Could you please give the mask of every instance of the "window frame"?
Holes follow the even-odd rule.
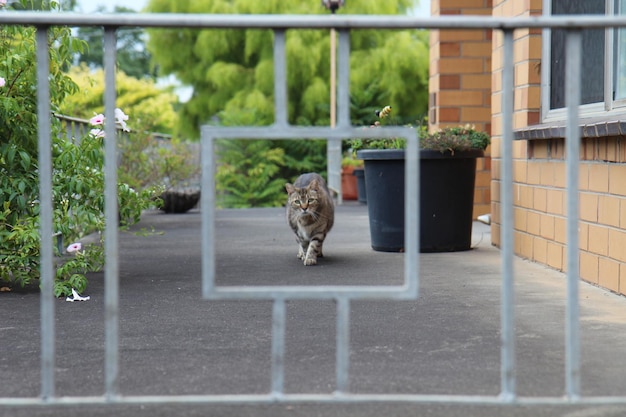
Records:
[[[615,47],[615,30],[608,27],[605,31],[604,64],[604,77],[603,102],[599,102],[580,105],[580,116],[585,118],[594,117],[617,117],[626,115],[626,98],[614,100],[613,95],[614,87],[616,83],[615,64],[617,51]],[[551,87],[551,29],[542,29],[541,82],[541,118],[542,124],[566,120],[566,108],[550,109]],[[615,11],[615,0],[605,0],[605,15],[613,15]],[[550,16],[551,14],[553,0],[543,0],[543,16]]]

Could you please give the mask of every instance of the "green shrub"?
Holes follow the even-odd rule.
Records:
[[[265,140],[225,140],[219,142],[219,167],[217,172],[216,179],[219,206],[237,208],[281,206],[285,201],[284,188],[285,180],[275,177],[284,163],[284,149],[272,147],[271,141]]]
[[[36,85],[36,64],[35,28],[5,25],[0,27],[0,280],[12,285],[36,285],[40,277],[39,193]],[[66,242],[73,242],[87,234],[104,230],[104,212],[103,139],[96,133],[72,140],[66,139],[60,123],[51,117],[53,202],[53,231],[61,233]],[[50,54],[49,70],[51,109],[56,112],[63,99],[77,90],[76,85],[62,70],[72,62],[74,51],[85,49],[85,43],[72,37],[69,28],[53,27],[49,29],[48,47]],[[57,296],[70,295],[72,287],[81,292],[87,286],[86,273],[101,268],[104,258],[101,245],[89,245],[57,264],[54,291]],[[137,192],[124,183],[119,183],[119,208],[121,225],[126,226],[138,220],[142,210],[152,204],[153,192],[149,190]],[[25,7],[29,2],[22,0],[21,6]]]

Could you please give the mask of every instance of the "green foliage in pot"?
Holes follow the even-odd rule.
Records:
[[[420,138],[420,145],[422,149],[436,150],[442,153],[449,152],[453,154],[458,151],[477,150],[485,150],[490,143],[490,136],[484,132],[477,131],[470,125],[455,127],[447,127],[433,133],[427,135]]]
[[[427,123],[423,120],[417,126],[420,143],[420,149],[427,150],[434,150],[443,153],[448,152],[452,154],[458,151],[477,150],[485,150],[490,143],[490,137],[487,133],[475,130],[473,126],[469,125],[452,127],[446,127],[435,132],[429,133],[427,129]],[[385,139],[376,138],[372,139],[354,139],[349,142],[353,152],[363,149],[404,149],[406,146],[405,140],[400,138],[395,138]],[[385,106],[375,114],[379,119],[369,127],[376,128],[383,126],[395,125],[392,115],[392,106]],[[410,124],[406,127],[413,127]]]
[[[383,139],[379,138],[375,138],[371,139],[353,139],[349,141],[350,146],[354,154],[359,150],[366,149],[404,149],[406,146],[405,139],[399,138],[387,138]],[[398,121],[393,114],[393,108],[388,105],[374,112],[377,120],[370,125],[370,128],[377,128],[383,126],[393,126],[398,125]],[[420,137],[426,130],[424,123],[420,123]],[[410,124],[408,127],[412,127]]]

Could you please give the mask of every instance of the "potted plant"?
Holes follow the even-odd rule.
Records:
[[[200,199],[199,173],[200,169],[199,161],[193,147],[190,143],[176,139],[172,139],[158,149],[158,170],[165,189],[161,195],[162,202],[161,209],[167,213],[185,213],[195,207],[198,203]]]
[[[200,198],[199,176],[200,166],[198,159],[197,145],[164,135],[142,131],[136,131],[128,134],[121,143],[118,175],[132,187],[139,190],[154,187],[162,189],[158,197],[160,209],[167,213],[184,213],[196,206]]]
[[[491,141],[488,134],[476,131],[472,126],[447,127],[432,133],[420,132],[420,252],[441,252],[469,250],[471,246],[471,235],[476,159],[484,156],[484,151]],[[364,161],[372,249],[380,251],[398,252],[404,250],[404,141],[400,139],[380,139],[368,140],[356,139],[352,144],[358,157]]]

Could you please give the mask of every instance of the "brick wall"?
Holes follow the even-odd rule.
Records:
[[[514,83],[515,87],[513,125],[514,129],[525,127],[539,122],[540,114],[540,93],[541,31],[537,29],[522,29],[514,32]],[[500,146],[502,131],[501,83],[503,51],[503,35],[499,32],[495,32],[493,38],[492,99],[492,144],[491,148],[492,164],[492,240],[495,245],[500,245],[500,193],[501,157]],[[540,167],[529,160],[528,148],[530,144],[526,141],[515,141],[513,145],[513,156],[515,219],[518,224],[528,224],[528,216],[526,210],[534,210],[533,206],[535,190],[532,185],[527,183],[528,177],[535,178],[540,174]],[[535,234],[536,226],[543,220],[533,211],[530,215],[530,232],[517,234],[515,240],[515,252],[524,257],[548,264],[560,270],[563,266],[563,245],[548,244],[549,239],[539,233]],[[523,17],[541,15],[541,0],[493,0],[493,15],[501,17]],[[551,221],[544,217],[544,223]],[[547,260],[548,253],[553,255]],[[536,193],[542,194],[543,190]]]
[[[479,130],[491,133],[491,53],[492,43],[490,30],[432,30],[430,38],[430,74],[429,91],[430,95],[429,126],[431,131],[447,126],[455,126],[469,124],[473,125]],[[431,15],[492,15],[492,0],[432,0],[431,5]],[[491,211],[491,156],[488,148],[485,158],[477,159],[477,167],[474,212],[474,217]]]
[[[500,199],[502,112],[501,108],[503,40],[501,32],[477,31],[431,31],[430,100],[430,129],[468,123],[491,133],[492,139],[489,155],[482,163],[477,174],[476,213],[490,212],[492,216],[492,244],[500,245]],[[626,294],[626,172],[626,136],[619,136],[620,129],[609,129],[602,126],[582,139],[580,160],[580,274],[582,279],[619,293]],[[565,140],[561,138],[540,140],[516,140],[513,144],[514,249],[516,254],[559,270],[566,270],[566,218]],[[513,126],[517,130],[540,123],[541,89],[541,30],[515,30],[514,37],[514,103]],[[432,0],[432,14],[480,14],[507,17],[523,17],[541,15],[542,0]],[[491,191],[482,194],[481,187],[490,182],[487,171],[491,169]],[[491,197],[491,207],[485,211],[483,203]]]
[[[626,294],[626,180],[626,137],[602,136],[582,138],[580,161],[580,226],[579,230],[580,274],[582,279],[619,293]],[[514,141],[513,152],[514,243],[516,254],[559,270],[565,270],[566,214],[565,139]],[[541,35],[539,30],[527,31],[515,33],[515,73],[514,128],[519,129],[539,122],[540,96],[540,71]],[[500,34],[494,34],[492,117],[492,186],[492,239],[494,244],[500,245],[500,200],[499,196],[501,119],[501,68],[502,40]],[[525,16],[541,14],[541,0],[494,0],[494,16]]]
[[[626,294],[626,181],[626,140],[622,137],[584,138],[580,156],[580,226],[579,230],[580,274],[582,279],[619,293]],[[528,159],[526,163],[517,162],[514,177],[514,212],[515,250],[519,255],[561,270],[565,269],[566,217],[566,207],[564,139],[534,140],[528,142]]]

